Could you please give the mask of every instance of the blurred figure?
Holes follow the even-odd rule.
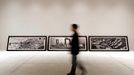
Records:
[[[70,73],[66,74],[69,75],[75,75],[76,69],[77,66],[82,72],[81,75],[85,75],[86,71],[86,70],[83,66],[83,65],[77,62],[77,56],[79,53],[79,37],[77,36],[79,36],[77,31],[78,29],[78,25],[76,24],[72,24],[71,29],[74,33],[72,36],[71,48],[72,60],[72,67]]]

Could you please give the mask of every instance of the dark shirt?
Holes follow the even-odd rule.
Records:
[[[79,33],[75,32],[72,37],[71,47],[72,45],[71,49],[71,53],[72,55],[76,55],[79,54],[79,41],[78,34]]]

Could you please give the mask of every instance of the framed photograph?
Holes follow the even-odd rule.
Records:
[[[70,36],[49,36],[48,39],[48,50],[51,51],[70,51],[71,49],[71,45],[70,44],[72,40],[72,37]],[[85,36],[79,36],[79,46],[81,51],[87,51],[87,37]]]
[[[46,45],[47,37],[45,36],[9,36],[8,39],[7,47],[7,51],[45,51],[46,49]]]
[[[129,51],[128,37],[126,36],[89,36],[89,47],[90,51]]]

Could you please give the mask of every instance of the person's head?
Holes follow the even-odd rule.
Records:
[[[76,24],[72,24],[71,29],[73,32],[76,32],[78,28],[78,25]]]

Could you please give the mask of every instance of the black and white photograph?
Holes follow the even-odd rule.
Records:
[[[128,39],[127,36],[89,36],[89,47],[90,51],[129,51]]]
[[[51,51],[69,51],[71,48],[71,43],[72,37],[70,36],[49,36],[48,39],[48,50]],[[87,51],[87,37],[85,36],[79,36],[79,46],[81,51]]]
[[[42,51],[46,50],[46,43],[47,37],[45,36],[9,36],[8,38],[7,51]]]

